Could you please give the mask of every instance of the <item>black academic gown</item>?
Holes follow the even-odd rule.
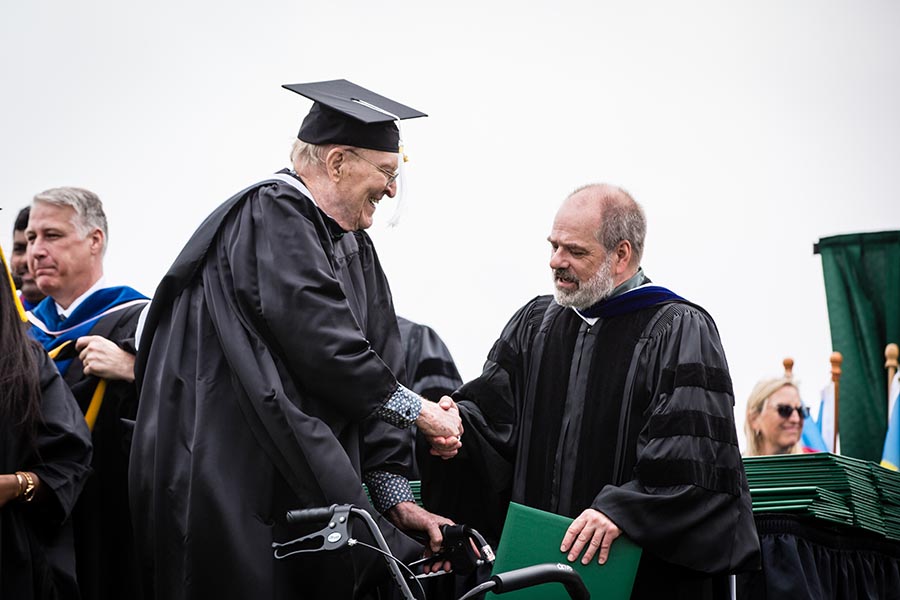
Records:
[[[632,598],[727,598],[727,583],[722,574],[759,567],[759,547],[733,421],[733,396],[725,356],[713,321],[702,309],[679,301],[603,319],[590,328],[573,310],[560,307],[548,295],[534,299],[516,313],[491,350],[483,374],[453,394],[464,416],[465,436],[460,462],[430,460],[423,466],[423,494],[428,508],[479,527],[497,537],[509,500],[572,517],[591,507],[605,514],[644,550]]]
[[[444,396],[448,396],[463,383],[458,370],[447,346],[435,331],[427,326],[398,316],[399,329],[405,357],[406,386],[430,401],[437,402]],[[408,432],[410,446],[414,447],[416,440],[416,428],[412,427]],[[419,479],[418,470],[414,468],[410,478]]]
[[[426,398],[435,402],[456,390],[463,382],[450,352],[445,343],[433,329],[425,325],[397,316],[404,351],[407,380],[407,387]]]
[[[92,473],[73,512],[79,587],[83,600],[118,600],[124,597],[134,600],[141,598],[137,580],[137,567],[128,502],[127,473],[133,422],[137,412],[137,390],[133,383],[121,380],[107,381],[102,403],[91,435],[93,444]],[[127,352],[134,353],[134,337],[143,304],[138,304],[112,313],[99,319],[92,328],[89,335],[100,335],[114,342]],[[99,381],[98,377],[84,375],[83,366],[77,354],[63,376],[83,413],[87,412]]]
[[[347,598],[362,596],[384,571],[380,557],[360,547],[338,556],[305,554],[282,561],[273,560],[271,543],[297,537],[282,517],[288,509],[350,503],[372,510],[361,487],[361,472],[372,468],[401,473],[410,463],[409,448],[402,446],[403,432],[371,417],[397,387],[394,369],[402,373],[402,352],[389,288],[368,234],[345,232],[291,184],[273,180],[242,191],[221,206],[200,227],[157,289],[140,343],[137,368],[142,392],[131,459],[130,490],[144,585],[150,599],[204,598]],[[397,554],[409,559],[421,548],[381,519],[382,529]]]
[[[75,570],[75,561],[70,514],[90,471],[91,449],[90,435],[82,414],[54,365],[39,346],[33,345],[39,367],[41,391],[41,415],[33,439],[29,440],[23,433],[22,426],[4,420],[0,425],[1,473],[11,473],[21,470],[34,472],[40,479],[42,487],[40,496],[29,503],[13,500],[0,509],[0,598],[22,600],[55,598],[77,600],[79,596]]]

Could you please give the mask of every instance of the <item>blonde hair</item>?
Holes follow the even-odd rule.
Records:
[[[777,391],[786,386],[792,387],[800,391],[792,378],[784,377],[765,379],[758,382],[753,389],[747,401],[744,427],[747,444],[746,456],[759,456],[763,454],[761,450],[761,431],[754,429],[751,422],[753,417],[758,417],[764,409],[769,398]],[[802,447],[799,439],[787,453],[792,454],[802,454]]]

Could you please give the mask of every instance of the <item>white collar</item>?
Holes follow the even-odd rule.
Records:
[[[306,196],[318,207],[318,205],[311,192],[300,179],[298,174],[292,169],[290,171],[290,175],[282,173],[277,173],[267,178],[268,179],[277,179],[290,185]]]
[[[64,310],[59,304],[55,302],[57,312],[64,318],[68,318],[81,303],[89,296],[98,290],[106,287],[105,282],[105,277],[101,276],[88,290],[78,297]]]
[[[639,275],[642,275],[642,271],[640,268],[637,273],[632,278],[616,287],[607,299],[609,299],[630,293],[638,289],[654,285],[654,283],[647,281],[646,282],[631,288],[625,289],[627,283]],[[599,319],[599,317],[588,317],[582,314],[581,310],[573,309],[589,326],[593,326]]]
[[[581,312],[576,309],[572,309],[575,313],[591,327],[599,320],[599,317],[588,317],[584,316]]]

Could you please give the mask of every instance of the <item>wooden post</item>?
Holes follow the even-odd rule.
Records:
[[[887,401],[888,411],[887,418],[890,419],[891,388],[891,385],[898,368],[898,354],[900,354],[900,349],[896,343],[889,343],[885,349],[885,368],[887,371]]]
[[[839,432],[839,382],[841,374],[841,364],[843,359],[841,353],[837,352],[833,352],[830,357],[832,379],[834,387],[834,416],[833,449],[834,453],[837,454],[837,443]]]
[[[784,378],[792,378],[792,369],[794,364],[794,360],[790,357],[786,357],[783,361],[784,371]]]

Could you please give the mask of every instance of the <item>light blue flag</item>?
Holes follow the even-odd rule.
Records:
[[[887,432],[884,445],[881,466],[892,470],[897,471],[900,466],[900,410],[898,410],[898,399],[900,399],[900,391],[891,394],[893,399],[890,410],[890,414]],[[891,385],[892,392],[900,386]],[[894,383],[898,382],[896,375]]]
[[[833,381],[828,381],[821,391],[820,396],[821,400],[819,405],[818,418],[816,422],[821,437],[825,445],[826,451],[836,453],[835,445],[834,406],[835,408],[834,385]]]
[[[804,452],[828,452],[829,449],[823,437],[821,431],[822,413],[820,409],[820,416],[818,422],[810,417],[804,420],[801,435],[801,442]]]

